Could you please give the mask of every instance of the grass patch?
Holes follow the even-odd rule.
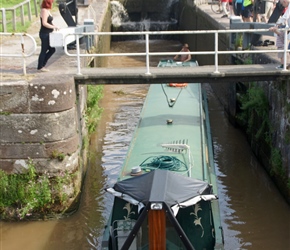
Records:
[[[101,85],[96,85],[98,86],[93,85],[89,85],[88,88],[87,108],[86,113],[86,118],[85,116],[86,124],[88,129],[89,135],[93,133],[94,132],[99,121],[103,110],[104,109],[99,106],[99,102],[103,96],[103,86]]]
[[[21,8],[17,8],[16,11],[16,28],[14,31],[13,24],[13,12],[11,11],[6,11],[7,31],[8,32],[26,32],[29,27],[30,27],[31,23],[28,18],[28,6],[26,3],[23,7],[25,24],[23,25],[22,26],[21,19]],[[25,1],[21,0],[10,0],[8,1],[1,1],[1,8],[11,8]],[[36,9],[35,8],[37,8],[38,12],[40,11],[40,7],[39,2],[36,7],[35,7],[34,2],[33,0],[30,1],[32,20],[35,18],[35,13]],[[4,32],[2,25],[0,27],[0,32]],[[2,12],[0,12],[1,14],[1,19],[3,19]]]
[[[4,171],[0,169],[0,209],[1,219],[10,218],[20,219],[21,220],[34,214],[34,213],[47,214],[51,213],[52,206],[61,206],[64,208],[66,205],[68,195],[65,191],[65,185],[68,185],[72,182],[73,174],[60,172],[57,176],[52,177],[47,173],[39,175],[36,170],[32,160],[29,160],[27,166],[26,172],[19,174],[8,174]]]

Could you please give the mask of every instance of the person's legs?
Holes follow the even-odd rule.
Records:
[[[46,53],[44,62],[43,67],[44,67],[51,56],[55,53],[56,50],[53,46],[52,48],[49,44],[48,51]]]
[[[261,21],[265,22],[266,24],[268,21],[268,20],[272,14],[273,10],[273,2],[266,1],[265,6],[265,13],[263,14],[261,14]]]
[[[279,69],[283,69],[284,63],[284,53],[282,52],[278,52],[278,58],[280,61],[280,65],[275,68]],[[277,47],[277,50],[281,50],[285,48],[279,47]]]
[[[40,36],[41,42],[41,49],[38,60],[38,65],[37,69],[39,70],[44,67],[46,58],[46,54],[50,46],[49,45],[49,34],[44,33],[40,33],[39,38]]]
[[[222,2],[222,7],[224,15],[221,17],[228,17],[229,14],[227,8],[228,2]]]
[[[251,5],[244,7],[244,8],[242,12],[242,14],[244,22],[252,22],[252,15],[253,9],[253,5]]]
[[[236,8],[236,14],[237,16],[241,16],[242,10],[242,3],[237,3]]]
[[[232,16],[234,15],[234,12],[232,3],[229,3],[229,15]]]
[[[261,1],[259,0],[255,0],[253,6],[253,21],[256,22],[260,22],[261,20],[260,15],[260,11]]]

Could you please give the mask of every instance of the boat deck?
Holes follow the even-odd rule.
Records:
[[[149,157],[158,156],[173,156],[184,162],[189,165],[188,153],[180,154],[173,150],[168,150],[160,145],[165,144],[187,144],[190,148],[190,154],[193,159],[194,165],[189,167],[189,172],[180,172],[184,175],[203,180],[208,179],[202,170],[204,157],[202,148],[203,142],[203,115],[202,104],[201,85],[197,83],[195,84],[188,84],[185,88],[171,87],[166,84],[161,84],[151,85],[146,99],[143,108],[140,121],[138,125],[130,146],[122,171],[120,175],[120,180],[130,176],[132,168],[138,166]],[[192,66],[193,61],[187,65]],[[171,99],[175,99],[175,102],[171,102]]]

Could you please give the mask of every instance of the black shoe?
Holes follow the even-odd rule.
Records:
[[[227,18],[229,16],[226,14],[222,16],[220,17],[222,18]]]

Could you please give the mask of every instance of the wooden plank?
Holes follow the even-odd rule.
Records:
[[[166,250],[166,219],[165,210],[149,210],[148,218],[149,234],[149,249],[152,250]]]

